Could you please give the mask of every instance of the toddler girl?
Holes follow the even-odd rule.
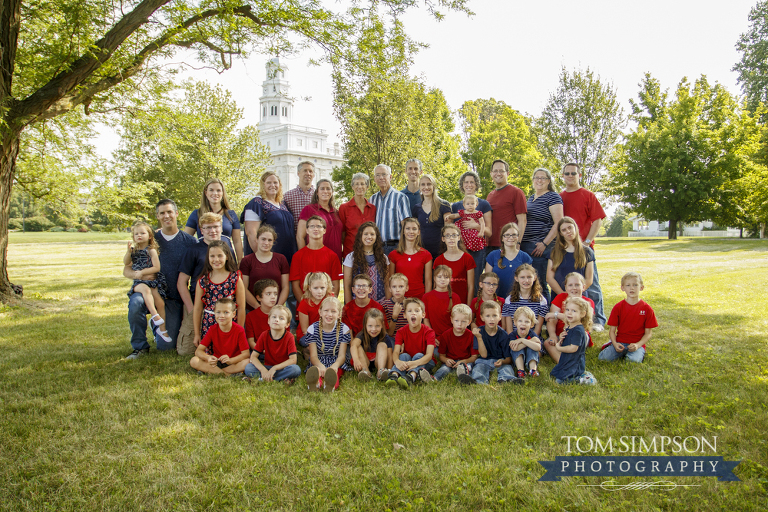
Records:
[[[588,304],[582,297],[570,297],[564,302],[565,328],[560,335],[554,348],[561,353],[559,361],[550,374],[558,384],[566,383],[595,384],[596,382],[593,375],[585,370],[585,353],[587,345],[587,332],[592,328],[592,312]]]
[[[310,350],[310,365],[307,370],[306,379],[309,391],[324,391],[331,392],[339,388],[339,379],[345,371],[350,370],[351,366],[346,362],[351,336],[349,328],[340,321],[341,307],[339,300],[334,297],[327,297],[321,302],[319,320],[309,327],[304,338]]]

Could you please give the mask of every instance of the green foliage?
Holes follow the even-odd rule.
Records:
[[[354,173],[361,172],[373,177],[373,168],[380,163],[389,165],[393,171],[392,185],[400,190],[406,185],[405,166],[408,159],[417,158],[422,162],[424,171],[435,176],[443,197],[450,200],[459,198],[457,183],[459,175],[465,170],[459,155],[459,143],[457,137],[450,135],[454,128],[451,111],[441,90],[428,88],[417,79],[409,76],[408,71],[412,55],[418,48],[407,36],[402,24],[397,20],[388,28],[375,14],[369,13],[359,21],[365,26],[355,44],[354,57],[346,60],[334,57],[335,71],[333,75],[335,115],[341,124],[346,164],[334,171],[333,178],[347,197],[352,197],[351,178]]]
[[[488,192],[494,189],[490,175],[492,161],[499,159],[505,160],[510,165],[509,182],[527,191],[531,185],[531,177],[535,168],[542,165],[544,159],[536,146],[536,140],[531,130],[530,120],[504,103],[491,98],[466,101],[458,111],[461,122],[463,141],[462,158],[481,178],[483,191]]]
[[[629,232],[633,227],[632,221],[628,219],[632,214],[623,207],[618,207],[613,216],[608,222],[606,227],[605,236],[612,237],[627,237]]]
[[[759,133],[756,118],[740,107],[735,99],[720,85],[710,86],[705,77],[698,79],[692,87],[685,78],[679,84],[674,101],[668,102],[666,92],[662,93],[659,82],[646,73],[639,96],[639,103],[632,102],[632,119],[638,123],[637,128],[626,137],[620,162],[614,170],[611,185],[613,192],[645,218],[651,220],[668,220],[670,224],[669,237],[675,238],[678,223],[688,223],[712,219],[721,221],[729,216],[725,214],[739,199],[738,189],[731,185],[742,176],[750,166],[750,157],[757,148]]]
[[[25,219],[25,230],[30,231],[36,232],[49,230],[55,224],[45,217],[38,216],[36,217],[32,217]]]
[[[569,72],[563,67],[560,72],[558,89],[551,94],[541,116],[535,121],[542,153],[550,160],[558,161],[560,166],[570,162],[578,162],[581,167],[581,185],[592,190],[600,190],[600,179],[607,169],[621,136],[621,131],[625,124],[624,112],[617,99],[616,91],[612,83],[601,82],[600,77],[588,68],[584,71],[576,70]]]
[[[183,84],[184,98],[177,98],[169,94],[156,99],[151,109],[138,111],[132,116],[126,116],[121,125],[121,140],[119,148],[115,153],[115,169],[119,193],[126,193],[139,185],[147,187],[145,200],[137,203],[135,197],[130,197],[121,203],[120,212],[129,217],[141,215],[152,219],[154,205],[162,198],[170,198],[177,202],[182,220],[200,205],[203,186],[208,179],[216,177],[223,180],[232,209],[239,211],[252,196],[259,177],[270,160],[269,152],[260,142],[257,130],[251,126],[237,128],[242,118],[242,109],[238,107],[228,91],[206,83],[188,81]]]
[[[21,230],[23,227],[23,223],[22,219],[12,218],[10,220],[9,218],[8,228],[12,230],[16,229],[17,230]]]
[[[66,229],[60,226],[55,226],[49,229],[50,232],[64,232],[65,230]]]
[[[762,104],[768,105],[768,1],[763,0],[758,2],[751,10],[748,18],[750,23],[748,31],[741,34],[735,48],[742,54],[739,62],[735,64],[733,70],[739,73],[738,81],[746,98],[748,107],[753,113]]]

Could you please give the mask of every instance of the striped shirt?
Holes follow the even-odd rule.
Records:
[[[310,203],[315,190],[315,188],[311,185],[307,192],[305,192],[298,186],[284,193],[283,201],[292,215],[294,220],[294,236],[295,236],[301,212]]]
[[[317,356],[320,362],[327,367],[329,367],[336,363],[338,356],[341,344],[347,344],[346,355],[346,361],[340,368],[348,372],[353,367],[349,365],[351,355],[349,348],[351,341],[351,331],[347,325],[341,323],[341,333],[337,333],[338,324],[334,328],[332,332],[325,332],[320,327],[319,322],[316,322],[308,327],[304,340],[307,346],[314,344],[317,350]],[[337,344],[337,334],[339,335]]]
[[[382,197],[381,192],[375,193],[370,200],[376,208],[376,223],[381,232],[383,243],[399,241],[401,231],[401,224],[404,219],[410,217],[410,204],[408,198],[400,192],[390,187],[386,195]]]
[[[528,299],[521,298],[515,302],[511,302],[511,296],[508,295],[502,307],[502,317],[513,317],[516,310],[521,307],[526,306],[532,309],[537,318],[537,321],[545,316],[549,311],[548,303],[546,299],[543,295],[538,303],[537,303]]]
[[[522,238],[522,242],[539,242],[545,239],[554,224],[554,221],[549,207],[559,204],[564,204],[561,197],[557,192],[548,191],[536,199],[533,193],[527,200],[527,220],[525,232]]]

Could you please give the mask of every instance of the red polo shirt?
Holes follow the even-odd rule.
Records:
[[[338,214],[344,229],[343,254],[344,257],[353,251],[354,242],[358,231],[359,226],[366,222],[375,222],[376,218],[376,206],[366,200],[366,204],[362,213],[353,198],[348,202],[341,205],[338,209]]]

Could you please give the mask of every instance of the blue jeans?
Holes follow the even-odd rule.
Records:
[[[505,364],[497,368],[494,365],[495,359],[489,358],[488,359],[478,358],[475,362],[472,369],[471,377],[479,384],[488,384],[490,375],[495,370],[497,370],[497,381],[501,383],[509,381],[516,377],[512,366],[508,364]]]
[[[452,368],[444,364],[434,373],[435,380],[439,381],[446,377],[451,373],[455,373],[456,368]],[[466,366],[471,367],[469,364]]]
[[[604,361],[612,361],[624,358],[631,362],[640,363],[644,360],[645,352],[646,352],[644,348],[638,348],[635,352],[630,352],[626,349],[627,345],[625,345],[625,350],[621,352],[616,351],[612,344],[610,344],[600,352],[597,359]]]
[[[555,243],[554,239],[546,248],[541,256],[534,256],[533,251],[536,247],[536,242],[526,241],[520,243],[520,250],[529,255],[533,260],[532,265],[537,273],[539,282],[542,288],[542,292],[547,301],[548,304],[551,303],[550,290],[547,283],[546,278],[548,263],[550,255]]]
[[[524,348],[518,351],[513,351],[512,354],[513,365],[519,356],[523,356],[523,368],[532,361],[535,361],[538,365],[539,359],[539,351],[534,350],[528,347],[524,347]]]
[[[484,273],[485,269],[486,261],[486,254],[487,256],[486,248],[476,251],[467,251],[473,257],[476,266],[475,271],[474,293],[473,296],[477,296],[477,292],[479,284],[480,275]]]
[[[295,364],[293,364],[276,371],[273,377],[273,381],[279,381],[287,379],[297,379],[301,374],[301,370],[299,366]],[[244,371],[245,375],[251,378],[258,377],[261,381],[261,376],[260,372],[256,366],[249,362]],[[264,366],[269,370],[273,367],[271,366]]]
[[[593,323],[605,326],[607,319],[604,313],[602,292],[598,278],[597,264],[594,261],[593,282],[591,286],[585,291],[585,295],[593,301],[595,305],[595,309]]]
[[[435,365],[434,361],[431,360],[425,364],[409,370],[407,372],[399,370],[395,364],[390,371],[396,373],[401,376],[405,376],[409,372],[414,372],[418,373],[420,369],[424,368],[430,371]],[[412,356],[403,352],[399,357],[399,361],[408,361],[417,360],[425,356],[421,353],[416,354]]]
[[[146,317],[149,313],[145,305],[143,297],[140,293],[136,292],[130,296],[128,307],[129,311],[128,318],[130,329],[132,334],[131,339],[131,344],[134,350],[142,350],[151,348],[147,340],[146,331],[148,322]],[[183,303],[169,298],[166,302],[166,323],[161,326],[167,330],[172,340],[171,342],[166,342],[155,335],[155,342],[158,350],[175,350],[176,341],[181,323],[183,308]],[[152,324],[152,330],[154,336],[156,328]]]

